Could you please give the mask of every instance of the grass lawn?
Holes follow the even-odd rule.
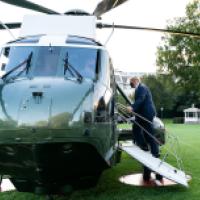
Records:
[[[174,133],[179,139],[180,148],[179,153],[183,159],[185,171],[189,174],[191,174],[193,179],[191,181],[189,190],[179,185],[162,188],[141,188],[122,184],[118,180],[119,177],[130,173],[139,172],[142,170],[141,165],[136,161],[129,157],[127,154],[123,153],[122,162],[115,167],[104,172],[99,181],[98,185],[95,187],[87,190],[75,191],[71,195],[64,197],[55,197],[56,200],[66,200],[64,199],[73,200],[133,200],[131,199],[138,200],[200,200],[200,125],[191,125],[175,124],[167,123],[166,127],[169,133],[168,134]],[[45,198],[26,193],[12,192],[6,192],[1,194],[0,195],[0,200],[44,200]],[[176,161],[170,156],[166,159],[172,164],[176,164]]]

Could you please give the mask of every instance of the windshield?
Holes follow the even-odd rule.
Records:
[[[75,48],[67,48],[69,49],[65,49],[63,53],[68,55],[68,60],[69,64],[75,68],[83,77],[94,78],[95,78],[96,64],[97,54],[97,50],[93,49]],[[69,70],[65,73],[70,76]]]
[[[0,76],[6,73],[27,59],[32,51],[32,56],[29,73],[33,76],[42,76],[40,77],[49,76],[72,76],[67,70],[65,74],[65,65],[66,55],[68,55],[67,59],[71,66],[72,66],[85,78],[94,79],[96,74],[97,53],[97,49],[86,48],[74,47],[66,47],[36,46],[33,47],[29,46],[15,46],[11,47],[6,47],[2,49],[0,56]],[[25,66],[22,66],[11,74],[11,76],[18,74],[22,70],[23,70]],[[20,76],[26,76],[26,73],[24,73]]]
[[[2,49],[0,57],[0,74],[1,76],[5,74],[11,70],[15,67],[19,65],[25,61],[32,51],[34,49],[31,47],[25,47],[27,48],[19,47],[15,47],[9,48],[11,47],[6,47]],[[22,64],[17,70],[14,71],[12,75],[16,75],[17,74],[26,67],[27,63]],[[24,76],[24,73],[21,75]]]

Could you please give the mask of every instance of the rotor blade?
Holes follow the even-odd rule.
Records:
[[[197,38],[200,38],[200,33],[189,32],[174,30],[167,29],[163,29],[148,27],[131,26],[123,25],[115,25],[98,23],[97,26],[97,28],[110,28],[127,29],[133,30],[150,31],[159,32],[163,33],[167,33],[176,35],[189,36]]]
[[[102,0],[97,6],[94,11],[93,14],[94,15],[98,17],[114,8],[127,1],[128,0]]]
[[[4,25],[10,29],[14,29],[19,28],[21,27],[21,23],[5,23]],[[6,29],[1,23],[0,26],[0,30],[5,29]]]
[[[5,3],[17,6],[24,8],[29,9],[40,12],[48,14],[61,14],[59,13],[58,13],[52,10],[39,5],[28,1],[26,0],[16,0],[18,1],[14,0],[0,0],[1,1]]]

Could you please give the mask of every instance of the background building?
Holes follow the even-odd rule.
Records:
[[[130,86],[129,82],[130,78],[135,76],[140,77],[144,76],[145,75],[151,75],[155,73],[143,72],[127,72],[116,69],[115,72],[115,79],[118,84],[123,90],[127,96],[130,96],[133,92],[133,91]]]
[[[191,108],[184,109],[184,121],[186,124],[191,123],[200,123],[200,109],[199,109],[195,107],[194,108],[194,103]]]

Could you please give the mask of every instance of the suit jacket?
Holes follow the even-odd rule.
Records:
[[[154,120],[153,119],[156,115],[156,111],[155,106],[153,102],[151,93],[148,87],[143,84],[140,83],[137,88],[135,92],[135,101],[132,105],[133,111],[150,120]]]

